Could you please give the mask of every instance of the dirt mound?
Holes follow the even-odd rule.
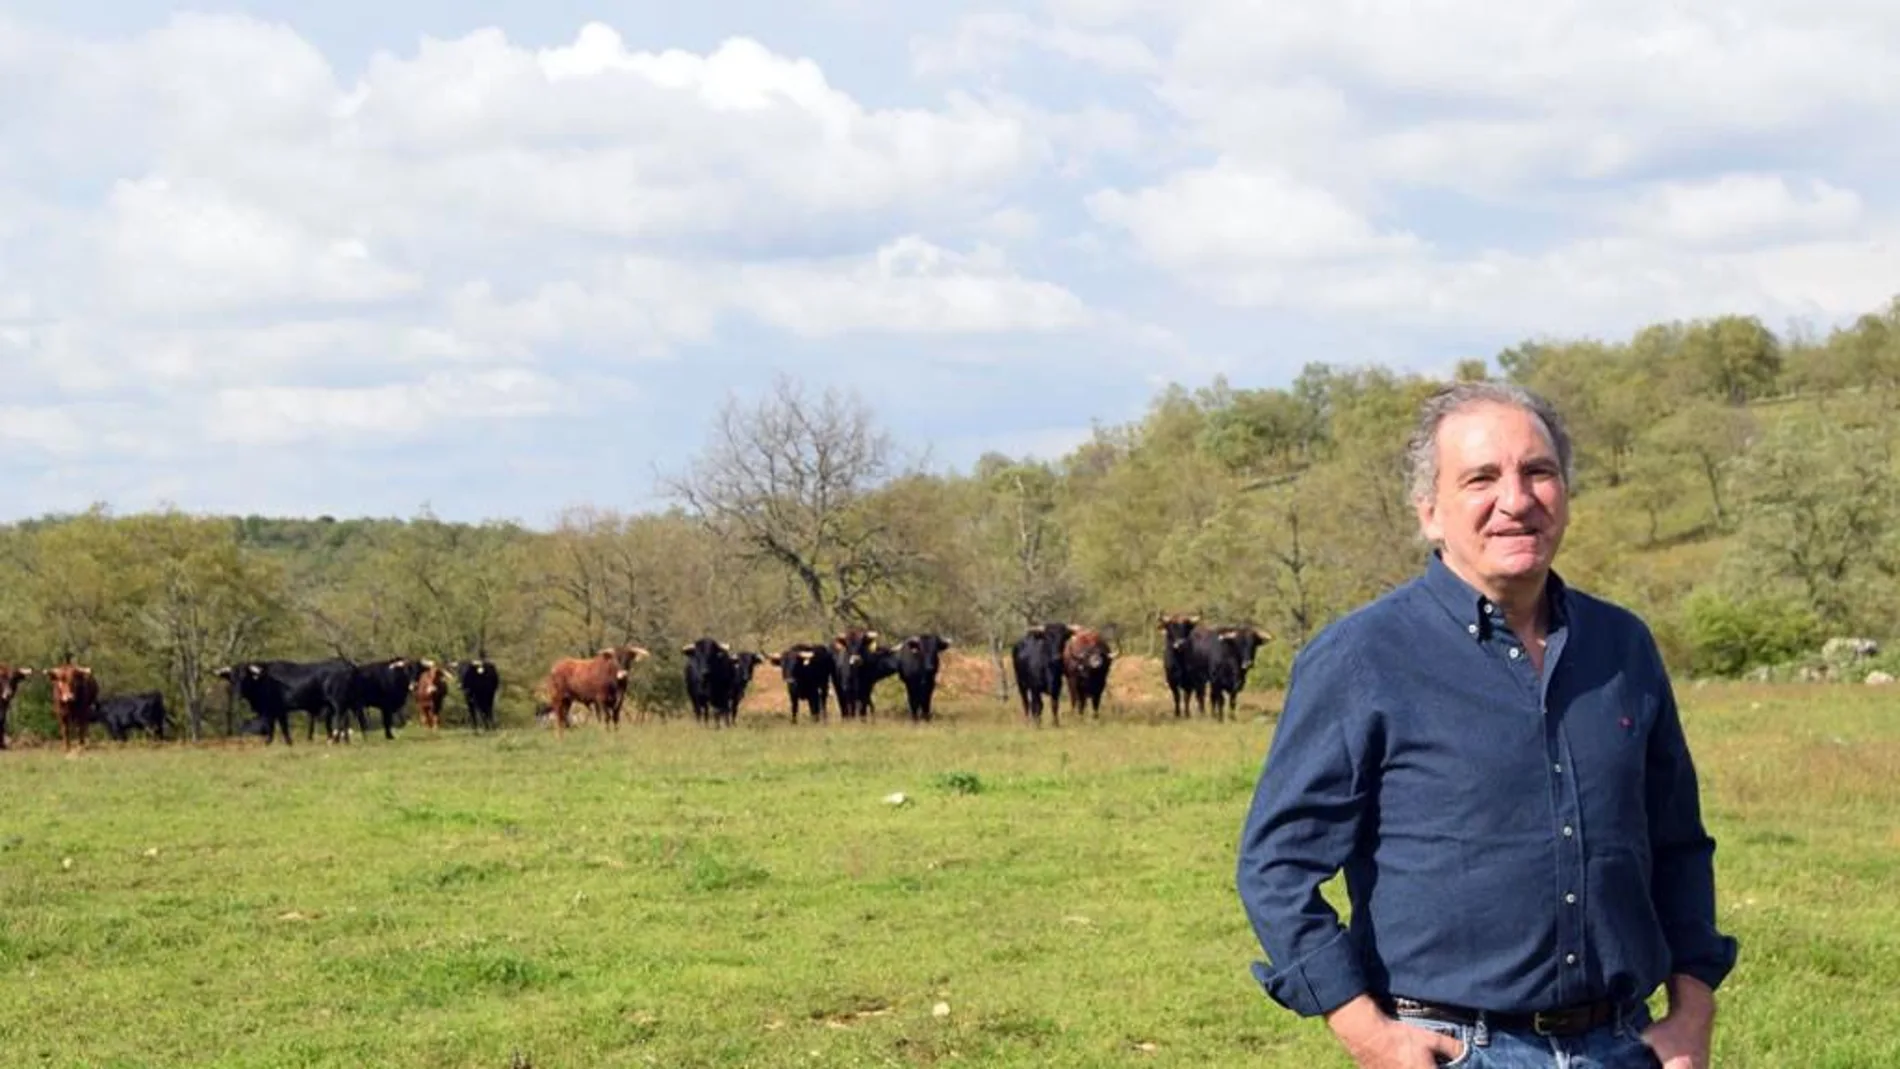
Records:
[[[997,666],[987,655],[958,653],[953,650],[942,658],[938,682],[939,692],[953,699],[993,697],[997,694]],[[1164,673],[1159,658],[1125,654],[1115,659],[1109,681],[1109,694],[1123,701],[1140,702],[1158,699],[1165,700],[1168,696]],[[1014,694],[1014,680],[1009,677],[1010,694]]]

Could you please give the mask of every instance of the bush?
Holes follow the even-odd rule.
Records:
[[[1791,598],[1774,595],[1737,596],[1706,589],[1690,593],[1683,605],[1683,635],[1690,647],[1693,669],[1697,675],[1738,676],[1754,667],[1786,662],[1818,645],[1821,623],[1811,608]]]

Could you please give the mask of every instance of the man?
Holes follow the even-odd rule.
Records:
[[[1271,998],[1304,1016],[1321,1015],[1363,1069],[1424,1069],[1441,1066],[1703,1069],[1707,1064],[1717,987],[1735,962],[1737,944],[1714,927],[1713,844],[1700,819],[1697,783],[1668,679],[1650,632],[1632,613],[1567,587],[1551,569],[1567,525],[1572,446],[1554,410],[1528,390],[1492,383],[1461,383],[1439,391],[1424,404],[1408,452],[1413,502],[1423,536],[1435,546],[1424,574],[1326,628],[1297,656],[1283,712],[1241,837],[1238,892],[1271,963],[1253,967]],[[1319,894],[1319,886],[1342,868],[1352,909],[1349,928]],[[1660,985],[1668,991],[1668,1013],[1652,1024],[1644,999]]]

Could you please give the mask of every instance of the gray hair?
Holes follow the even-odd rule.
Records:
[[[1546,399],[1521,386],[1489,381],[1468,381],[1451,384],[1436,391],[1421,405],[1415,426],[1406,446],[1405,463],[1410,495],[1415,500],[1428,500],[1434,496],[1437,478],[1436,436],[1444,420],[1455,413],[1477,405],[1490,404],[1517,408],[1528,412],[1540,421],[1556,452],[1565,487],[1571,486],[1574,480],[1574,453],[1572,441],[1557,411]]]

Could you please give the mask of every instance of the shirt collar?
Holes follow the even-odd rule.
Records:
[[[1443,561],[1441,551],[1434,549],[1427,562],[1424,584],[1431,593],[1467,632],[1481,639],[1489,636],[1494,628],[1503,624],[1503,615],[1488,599],[1450,569]],[[1551,611],[1550,631],[1555,632],[1568,624],[1567,587],[1554,569],[1548,573],[1546,594]]]

